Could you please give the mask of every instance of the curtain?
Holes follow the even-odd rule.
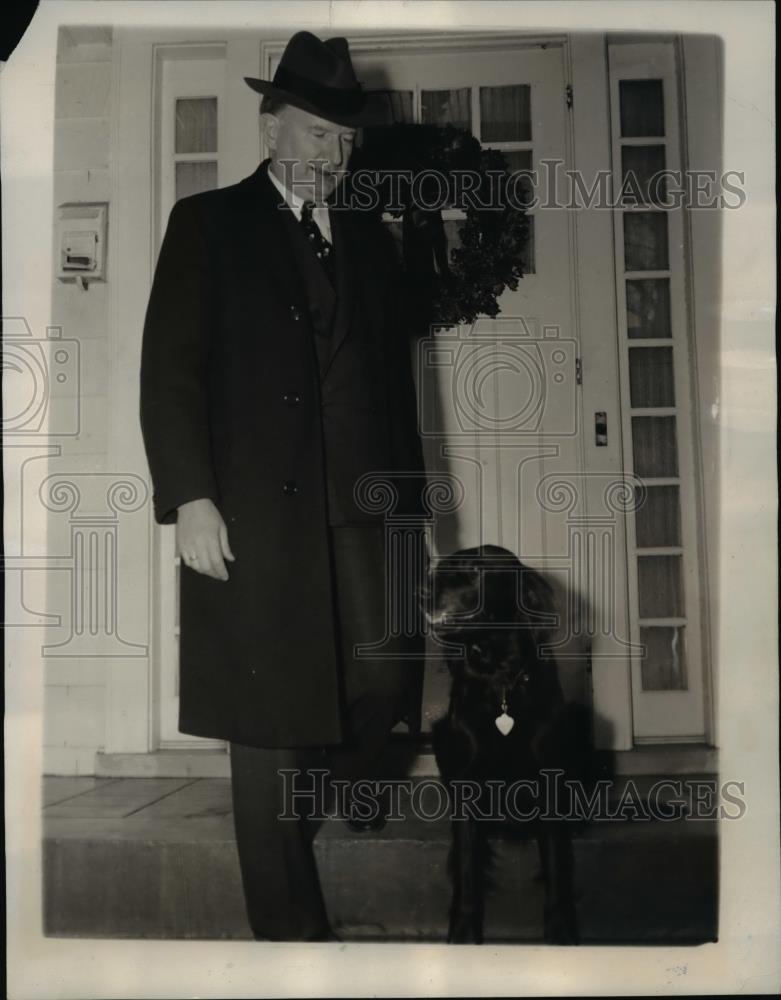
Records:
[[[675,405],[673,369],[673,352],[671,347],[632,347],[629,352],[630,402],[632,407],[669,407]]]
[[[212,153],[217,151],[217,98],[180,99],[176,100],[175,141],[175,153]]]
[[[619,82],[620,123],[622,137],[664,136],[664,110],[662,81],[651,79],[623,80]]]
[[[681,627],[651,627],[640,629],[640,641],[646,648],[645,656],[641,662],[641,681],[643,690],[685,690],[687,686],[686,682],[685,629]]]
[[[213,161],[204,161],[190,162],[182,161],[175,164],[175,200],[194,194],[213,189],[217,187],[217,163]]]
[[[638,556],[639,613],[641,618],[678,618],[684,616],[684,608],[681,571],[681,557],[676,555],[670,556],[649,556]]]
[[[667,219],[665,212],[643,212],[627,211],[623,213],[624,229],[624,248],[625,270],[632,271],[667,270],[669,266]]]
[[[471,115],[471,89],[467,88],[422,91],[422,123],[427,124],[450,124],[458,128],[470,130],[472,126]]]
[[[668,278],[655,278],[653,279],[627,279],[626,284],[626,301],[628,336],[632,338],[671,338],[670,290]]]
[[[638,416],[632,418],[632,431],[634,466],[634,473],[642,478],[665,477],[676,477],[678,473],[676,432],[676,421],[674,416]]]
[[[677,485],[645,486],[645,497],[642,505],[637,508],[635,515],[636,543],[638,548],[643,548],[681,545],[681,534],[679,489]]]
[[[531,89],[529,85],[508,85],[510,86],[480,87],[481,129],[481,140],[485,142],[530,141],[532,137],[530,99]]]

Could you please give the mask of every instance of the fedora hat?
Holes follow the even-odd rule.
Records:
[[[258,93],[271,97],[338,124],[357,127],[377,121],[376,113],[367,107],[367,98],[354,72],[347,40],[342,37],[321,40],[308,31],[301,31],[292,36],[285,49],[272,81],[245,77],[245,82]]]

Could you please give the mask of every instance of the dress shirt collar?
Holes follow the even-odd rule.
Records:
[[[269,177],[290,208],[297,220],[300,221],[302,208],[304,201],[292,191],[288,190],[284,184],[280,181],[269,166],[268,173]],[[323,235],[328,241],[332,242],[330,221],[328,209],[324,206],[316,206],[313,211],[312,217]]]

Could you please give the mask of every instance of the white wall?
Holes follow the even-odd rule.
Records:
[[[110,150],[112,62],[112,34],[110,28],[63,28],[59,38],[56,80],[54,160],[54,207],[69,202],[110,202]],[[108,292],[112,276],[110,259],[107,282],[92,282],[86,291],[75,283],[52,280],[51,324],[62,327],[62,338],[78,340],[81,366],[79,394],[81,430],[77,436],[60,440],[61,455],[50,462],[49,474],[103,473],[108,469],[109,357]],[[44,771],[56,774],[93,774],[95,751],[105,746],[105,659],[89,655],[78,657],[45,657]],[[50,629],[46,642],[59,643],[70,629],[70,589],[75,582],[72,572],[50,573],[51,587],[47,602],[48,610],[63,615],[63,627]],[[65,513],[51,515],[52,551],[63,555],[69,547],[69,516]]]
[[[711,209],[689,212],[690,268],[689,299],[697,409],[695,420],[700,446],[702,520],[701,543],[703,565],[702,576],[706,583],[702,591],[703,617],[706,627],[705,655],[710,657],[711,708],[718,695],[718,609],[716,604],[719,574],[719,505],[720,483],[719,454],[720,385],[722,366],[720,335],[722,312],[721,289],[722,213]],[[724,97],[722,83],[722,41],[715,36],[686,36],[682,44],[687,166],[694,170],[722,170]],[[715,715],[712,710],[713,727],[710,742],[718,746]]]

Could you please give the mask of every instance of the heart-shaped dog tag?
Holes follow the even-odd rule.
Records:
[[[502,735],[506,736],[514,728],[515,720],[505,712],[504,712],[495,719],[495,725]]]

